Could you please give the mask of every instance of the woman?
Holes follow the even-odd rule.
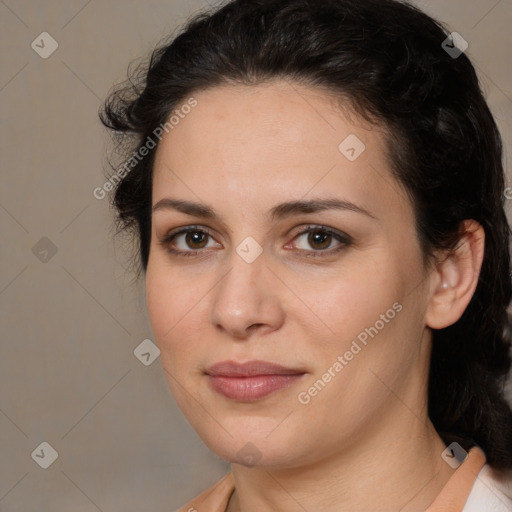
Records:
[[[410,5],[392,0],[236,0],[191,21],[180,35],[154,52],[148,68],[111,94],[100,117],[135,152],[119,172],[114,198],[121,226],[136,232],[150,320],[170,389],[184,415],[212,451],[232,464],[230,474],[179,510],[244,512],[312,510],[332,511],[511,510],[512,414],[501,389],[509,368],[510,325],[506,310],[511,298],[509,228],[504,211],[504,177],[500,136],[479,87],[474,68],[451,36],[438,23]]]

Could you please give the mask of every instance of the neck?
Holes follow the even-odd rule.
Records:
[[[440,458],[445,445],[424,412],[424,418],[411,413],[401,402],[395,402],[395,411],[388,410],[385,418],[378,418],[352,441],[350,446],[345,446],[338,451],[311,464],[290,468],[248,468],[238,464],[231,464],[236,489],[228,505],[227,512],[258,512],[270,510],[277,512],[295,512],[299,510],[320,510],[327,512],[381,510],[400,510],[404,512],[424,511],[435,499],[454,471]],[[384,436],[384,432],[394,432],[395,435]]]

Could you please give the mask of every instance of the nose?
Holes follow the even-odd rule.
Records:
[[[239,340],[246,340],[255,332],[262,334],[279,329],[284,322],[284,315],[283,304],[279,296],[282,285],[267,266],[263,253],[253,263],[246,263],[234,250],[230,268],[213,290],[214,296],[211,313],[211,321],[216,328]]]

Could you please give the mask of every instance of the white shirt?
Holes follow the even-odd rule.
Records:
[[[479,472],[466,503],[462,512],[512,512],[512,477],[505,479],[500,479],[492,468],[486,463]]]

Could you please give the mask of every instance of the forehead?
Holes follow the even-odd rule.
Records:
[[[269,156],[278,163],[280,154],[288,160],[295,155],[298,162],[305,155],[312,159],[321,157],[323,152],[337,160],[340,155],[337,145],[348,135],[359,135],[360,140],[372,138],[371,145],[383,146],[384,134],[381,129],[364,121],[350,110],[347,102],[336,101],[333,93],[284,81],[276,81],[253,86],[239,85],[224,85],[197,92],[193,95],[198,105],[165,135],[157,151],[162,154],[164,147],[173,146],[173,151],[190,149],[192,145],[201,153],[182,155],[195,157],[208,153],[217,157],[228,153],[246,154],[247,158],[258,155],[258,159]]]
[[[311,194],[316,196],[337,191],[370,202],[377,200],[388,202],[396,200],[401,191],[391,174],[387,158],[385,138],[387,134],[381,127],[369,124],[348,109],[340,109],[332,96],[324,91],[282,81],[252,86],[226,85],[193,93],[197,105],[164,135],[158,146],[154,169],[153,205],[169,192],[196,200],[210,196],[247,204],[261,205],[281,199],[296,199]]]

